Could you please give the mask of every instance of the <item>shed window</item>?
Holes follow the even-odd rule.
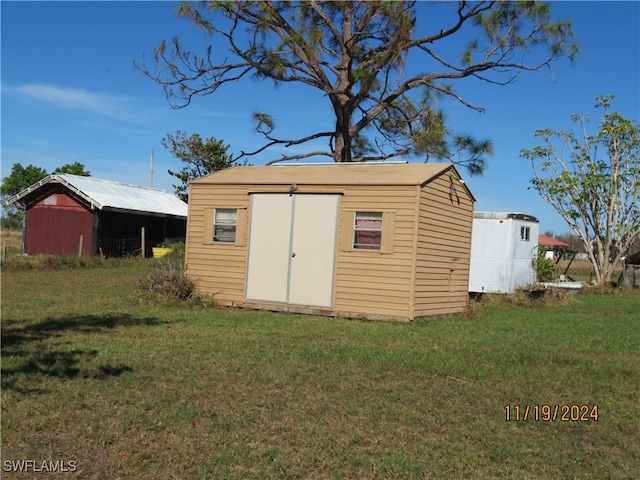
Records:
[[[219,209],[215,209],[214,220],[213,242],[217,242],[234,243],[236,238],[237,216],[237,209],[217,208]]]
[[[530,239],[530,227],[526,227],[522,226],[521,229],[521,240],[524,241],[529,241]]]
[[[353,242],[353,249],[359,249],[380,250],[382,242],[382,222],[383,216],[382,212],[355,212],[355,220]]]

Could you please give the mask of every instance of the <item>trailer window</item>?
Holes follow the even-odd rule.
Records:
[[[236,238],[237,216],[237,209],[217,208],[214,214],[214,226],[213,241],[217,242],[234,243]]]
[[[355,220],[353,242],[353,249],[359,249],[380,250],[382,242],[382,212],[355,212]]]
[[[530,239],[530,227],[523,227],[525,226],[521,227],[521,240],[524,241],[529,241]]]

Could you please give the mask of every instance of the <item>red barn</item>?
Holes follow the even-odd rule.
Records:
[[[89,177],[54,173],[11,198],[7,203],[22,205],[26,210],[23,238],[23,249],[25,254],[86,255],[102,254],[109,256],[116,256],[139,253],[141,249],[141,230],[145,228],[145,249],[150,253],[152,246],[166,242],[184,240],[186,232],[187,205],[174,195],[163,190],[120,183]]]

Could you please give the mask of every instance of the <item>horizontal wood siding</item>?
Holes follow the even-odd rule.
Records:
[[[453,171],[448,171],[421,189],[420,200],[419,229],[417,241],[415,284],[415,317],[430,316],[460,312],[466,309],[468,297],[468,282],[471,242],[471,232],[473,216],[473,200],[470,196]],[[451,194],[451,183],[450,175],[454,175],[453,185],[457,194]]]
[[[247,252],[248,225],[237,226],[237,233],[245,236],[239,245],[209,242],[205,240],[212,235],[212,231],[206,231],[205,215],[213,215],[213,208],[229,208],[248,209],[250,201],[247,187],[193,184],[190,192],[186,242],[186,274],[196,282],[198,290],[202,293],[212,295],[215,300],[226,305],[242,302],[244,298]],[[248,215],[239,215],[238,221],[248,222]],[[209,220],[208,229],[212,228]]]
[[[420,316],[445,314],[463,310],[466,306],[473,203],[461,184],[456,184],[460,205],[449,200],[449,172],[421,188],[417,186],[338,186],[298,185],[297,193],[341,193],[335,268],[333,313],[373,318],[414,318]],[[200,291],[211,294],[222,304],[243,304],[245,299],[246,269],[250,214],[250,193],[269,192],[288,193],[289,186],[233,185],[192,184],[187,231],[187,274],[197,282]],[[391,248],[387,245],[380,251],[354,250],[350,244],[353,232],[353,214],[357,211],[380,211],[393,221]],[[205,244],[205,213],[216,207],[247,209],[245,239],[241,246],[222,244]]]
[[[335,311],[356,314],[402,318],[410,318],[412,307],[412,278],[417,197],[419,188],[415,186],[352,186],[344,189],[346,194],[342,197],[338,237],[340,244],[337,253],[337,263],[335,285]],[[382,251],[353,250],[351,243],[353,232],[353,215],[354,211],[375,211],[392,213],[387,218],[393,221],[391,238],[387,239],[393,244],[383,246]],[[392,227],[383,221],[383,238],[385,228]]]

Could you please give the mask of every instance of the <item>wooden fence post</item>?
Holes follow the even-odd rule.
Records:
[[[82,256],[83,248],[83,235],[81,234],[79,239],[79,243],[78,256]]]
[[[145,253],[145,226],[141,227],[141,254],[142,258],[145,258],[146,257]]]

